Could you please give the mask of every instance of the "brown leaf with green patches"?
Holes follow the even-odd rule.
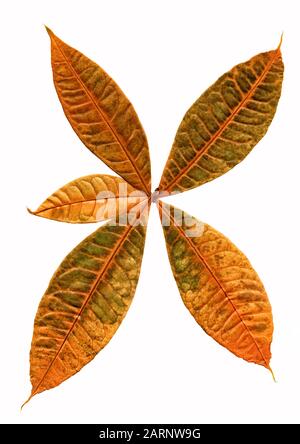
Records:
[[[212,180],[222,175],[242,161],[266,133],[276,111],[278,101],[280,97],[284,69],[279,45],[277,50],[259,54],[244,63],[239,64],[223,75],[192,105],[185,115],[179,127],[168,159],[164,169],[159,187],[159,191],[176,192],[182,192],[196,187]]]
[[[117,220],[118,216],[128,212],[140,203],[142,203],[147,200],[147,196],[143,192],[136,190],[124,180],[120,178],[108,175],[96,175],[84,176],[69,183],[58,190],[45,200],[35,212],[29,210],[30,213],[42,217],[59,221],[73,223],[91,223],[113,218]]]
[[[104,70],[84,55],[61,40],[50,30],[46,28],[51,40],[51,50],[53,77],[56,90],[66,116],[75,132],[81,140],[92,152],[136,189],[141,190],[149,195],[151,191],[151,170],[148,144],[144,131],[133,106],[118,86]]]
[[[248,361],[262,365],[270,370],[270,345],[272,340],[273,326],[271,307],[265,290],[257,274],[244,254],[233,245],[231,241],[208,225],[204,224],[191,216],[165,203],[159,202],[158,206],[161,218],[169,218],[171,224],[163,226],[168,254],[174,276],[182,298],[185,305],[200,326],[213,338],[236,355]]]
[[[30,398],[43,391],[54,387],[73,375],[94,358],[99,351],[108,343],[118,328],[132,301],[138,281],[143,253],[146,231],[146,226],[142,225],[128,224],[124,226],[117,225],[113,226],[108,223],[89,236],[74,249],[63,261],[54,275],[40,303],[35,319],[31,351],[30,355],[32,392]]]

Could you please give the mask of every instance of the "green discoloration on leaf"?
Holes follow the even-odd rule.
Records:
[[[80,361],[80,368],[91,360],[107,343],[116,331],[127,311],[132,300],[139,275],[145,238],[145,227],[134,227],[129,225],[112,227],[108,223],[88,237],[71,252],[62,263],[53,277],[40,305],[35,319],[34,336],[31,353],[31,377],[34,394],[52,387],[66,379],[78,371],[78,366]]]
[[[114,232],[110,233],[107,229],[103,232],[97,233],[97,235],[95,238],[95,242],[104,247],[110,248],[114,245],[118,238],[116,234]]]
[[[175,224],[175,208],[161,202],[159,207],[161,218],[164,211],[171,215],[171,227],[164,227],[167,250],[173,273],[184,303],[195,319],[207,333],[235,354],[251,362],[255,362],[269,368],[270,352],[270,345],[273,329],[271,309],[265,290],[257,275],[246,258],[230,241],[207,225],[205,225],[202,234],[196,237],[187,237],[186,232],[187,227],[184,222],[182,227]],[[196,219],[185,213],[182,220],[200,224]]]
[[[71,293],[65,292],[61,292],[59,295],[60,298],[61,296],[62,302],[66,302],[65,306],[68,305],[78,308],[81,306],[82,302],[82,294]]]
[[[84,268],[88,270],[94,271],[98,271],[99,269],[99,260],[97,259],[92,258],[84,254],[79,254],[74,260],[73,265],[74,263],[74,267],[80,267]]]
[[[185,115],[179,127],[159,185],[160,191],[177,191],[181,192],[201,185],[225,173],[242,160],[265,134],[274,116],[280,95],[283,75],[283,64],[281,59],[280,48],[276,50],[259,54],[248,61],[236,66],[222,76],[198,98]],[[178,159],[184,157],[186,165]]]

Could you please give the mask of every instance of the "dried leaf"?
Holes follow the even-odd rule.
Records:
[[[69,46],[57,37],[52,31],[47,28],[51,41],[52,68],[55,87],[66,116],[77,135],[92,152],[135,188],[149,194],[151,190],[151,171],[149,153],[147,141],[143,128],[132,105],[118,86],[102,68],[75,49]]]
[[[112,218],[116,220],[118,216],[128,212],[138,204],[143,202],[148,199],[143,192],[136,190],[124,180],[120,178],[108,175],[95,175],[97,174],[82,177],[71,182],[59,189],[44,201],[35,212],[29,210],[32,214],[46,218],[64,222],[75,223],[90,223],[97,222]]]
[[[32,392],[30,398],[38,393],[56,386],[77,372],[92,359],[109,341],[117,330],[129,307],[134,295],[140,271],[145,239],[146,228],[142,225],[134,226],[130,224],[123,226],[106,224],[84,240],[64,259],[52,279],[46,292],[39,305],[34,324],[34,330],[30,355]]]
[[[186,213],[164,203],[159,202],[159,210],[161,218],[170,214],[170,226],[163,226],[169,259],[175,279],[184,303],[199,325],[213,338],[236,355],[250,362],[254,362],[270,369],[269,363],[271,355],[270,351],[273,329],[271,307],[263,285],[247,258],[228,239],[208,225],[204,224]]]
[[[194,188],[218,177],[225,173],[245,158],[245,157],[265,134],[275,114],[278,101],[280,97],[284,69],[279,45],[277,50],[259,54],[252,58],[247,62],[237,65],[218,79],[191,107],[185,115],[179,127],[159,185],[159,191],[181,192]]]
[[[43,217],[73,223],[97,222],[111,216],[111,202],[122,204],[117,210],[118,224],[107,223],[77,246],[64,260],[54,275],[37,311],[30,355],[32,391],[30,399],[38,393],[56,386],[80,370],[109,342],[123,319],[133,298],[140,271],[145,239],[147,218],[150,202],[157,202],[162,222],[170,262],[183,302],[195,319],[208,334],[236,355],[270,369],[270,347],[273,330],[271,307],[263,285],[247,258],[223,235],[184,212],[159,201],[162,196],[191,189],[223,174],[242,160],[265,134],[274,116],[281,91],[283,71],[280,49],[257,55],[247,62],[238,65],[225,74],[198,99],[186,114],[179,128],[158,189],[150,195],[151,183],[150,161],[146,137],[133,107],[114,81],[97,65],[82,54],[63,42],[47,29],[51,39],[53,77],[56,89],[65,113],[75,132],[88,148],[124,179],[106,175],[93,175],[79,178],[56,191],[33,213]]]

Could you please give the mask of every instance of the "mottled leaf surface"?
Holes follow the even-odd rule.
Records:
[[[109,341],[115,333],[126,313],[134,295],[140,271],[145,239],[146,227],[141,225],[113,226],[106,224],[84,240],[65,258],[54,275],[45,294],[40,303],[35,319],[31,351],[30,355],[32,392],[31,397],[38,393],[56,386],[77,372],[92,359]]]
[[[58,38],[47,28],[51,41],[51,55],[54,84],[65,114],[77,135],[87,147],[122,178],[96,174],[79,178],[62,187],[46,199],[33,214],[43,217],[71,223],[87,223],[110,219],[109,223],[105,224],[79,244],[63,261],[55,273],[40,303],[36,314],[30,356],[30,371],[32,390],[29,400],[35,395],[58,385],[79,371],[110,341],[126,314],[134,295],[140,272],[145,240],[147,220],[150,204],[156,203],[160,213],[170,264],[184,304],[205,332],[237,356],[270,369],[271,347],[273,328],[271,307],[263,285],[248,259],[231,241],[208,225],[158,199],[172,192],[181,192],[194,188],[222,175],[239,163],[264,136],[274,116],[280,96],[284,69],[280,49],[259,54],[248,61],[237,65],[217,80],[188,110],[179,127],[158,188],[151,195],[151,173],[149,152],[146,136],[132,105],[118,86],[105,71],[87,57]]]
[[[112,218],[118,219],[118,216],[128,212],[137,205],[147,199],[145,193],[136,190],[121,178],[108,175],[97,175],[96,174],[79,178],[67,184],[59,189],[45,200],[35,212],[29,211],[33,214],[42,217],[59,221],[73,223],[89,223],[101,221]]]
[[[185,115],[178,129],[169,157],[165,166],[159,187],[160,191],[181,192],[194,188],[218,177],[225,173],[245,158],[245,157],[265,134],[274,116],[281,91],[284,68],[279,47],[277,50],[259,54],[244,63],[237,65],[218,79],[191,107]]]
[[[159,209],[161,217],[165,217],[170,213],[170,224],[163,227],[169,259],[175,279],[184,303],[199,325],[213,338],[236,355],[248,361],[263,365],[268,369],[271,355],[270,351],[273,329],[271,307],[264,288],[257,274],[244,254],[233,245],[231,241],[208,225],[202,223],[186,213],[182,213],[182,218],[178,216],[178,210],[166,204],[159,202]],[[193,238],[190,234],[197,234]],[[182,225],[179,224],[182,219]]]
[[[66,44],[56,36],[47,28],[51,41],[52,68],[55,87],[66,116],[74,130],[85,145],[98,157],[136,189],[141,190],[149,194],[151,189],[151,173],[149,153],[147,141],[143,128],[132,105],[118,86],[104,70],[80,52]]]

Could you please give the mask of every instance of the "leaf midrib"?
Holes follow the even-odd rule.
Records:
[[[274,55],[268,63],[261,74],[256,81],[252,86],[250,90],[245,96],[241,102],[232,113],[225,121],[220,127],[219,129],[195,156],[188,165],[181,170],[179,175],[178,175],[168,184],[166,188],[162,189],[160,183],[159,191],[167,191],[183,177],[197,162],[202,155],[206,153],[211,146],[229,125],[233,120],[234,118],[252,95],[256,89],[263,80],[267,74],[273,64],[280,54],[280,44],[279,47],[275,50]]]
[[[131,156],[124,143],[121,139],[117,132],[111,124],[105,113],[101,109],[98,105],[94,96],[88,89],[84,84],[74,68],[69,60],[66,56],[62,48],[61,48],[55,35],[52,32],[51,37],[73,73],[75,77],[94,105],[99,114],[103,120],[107,125],[113,134],[115,138],[127,157],[133,168],[140,180],[147,195],[149,196],[149,192],[148,187],[144,179],[139,171],[135,165],[134,160]]]
[[[165,212],[165,214],[169,216],[172,221],[174,225],[185,239],[186,239],[190,246],[198,257],[202,262],[218,285],[226,298],[232,306],[234,310],[237,314],[239,318],[245,329],[248,333],[257,349],[266,365],[266,367],[272,372],[270,366],[260,348],[257,342],[248,328],[238,310],[227,293],[222,284],[219,280],[215,275],[214,270],[210,267],[205,259],[201,254],[196,247],[191,241],[190,239],[185,233],[181,226],[175,224],[175,220],[170,211],[170,214],[167,214],[160,202],[159,204],[160,208]]]

